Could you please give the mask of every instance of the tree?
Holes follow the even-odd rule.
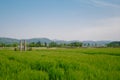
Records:
[[[39,40],[36,44],[36,47],[41,47],[42,45],[40,41]]]
[[[62,44],[59,44],[56,46],[60,47],[64,47],[68,46],[64,43],[60,43]]]
[[[0,43],[0,47],[5,47],[5,43]]]
[[[18,45],[18,43],[14,43],[13,42],[12,47],[17,47]]]
[[[47,47],[47,43],[45,42],[44,41],[44,46]]]
[[[36,46],[35,42],[31,42],[30,44],[29,42],[29,47],[35,47]]]
[[[82,43],[80,42],[73,42],[69,44],[71,45],[69,46],[74,47],[82,47]]]
[[[109,47],[120,47],[120,41],[115,41],[113,42],[112,42],[106,45]]]
[[[88,42],[87,47],[90,47],[90,43],[89,44]]]
[[[49,42],[49,47],[57,47],[57,43],[55,42],[51,42],[50,44]]]

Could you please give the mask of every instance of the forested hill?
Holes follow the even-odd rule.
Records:
[[[42,43],[47,42],[45,43],[49,43],[53,41],[47,38],[33,38],[31,39],[23,39],[25,40],[29,43],[33,42],[37,43],[36,42],[40,41]],[[0,41],[0,43],[10,44],[15,43],[19,43],[20,41],[20,39],[8,38],[2,38],[1,36]]]
[[[9,38],[5,38],[1,37],[0,39],[0,43],[10,44],[14,43],[18,43],[20,41],[17,39]]]
[[[120,41],[114,41],[108,44],[106,45],[109,47],[120,47]]]

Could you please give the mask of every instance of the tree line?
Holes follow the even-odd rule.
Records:
[[[49,47],[47,48],[54,47],[65,47],[70,48],[68,47],[72,48],[79,47],[97,47],[97,44],[96,44],[92,46],[93,45],[89,46],[91,45],[89,43],[85,44],[81,43],[83,42],[78,42],[64,43],[60,43],[54,42],[54,41],[49,43],[45,42],[43,43],[39,41],[37,42],[33,42],[27,43],[27,47]],[[9,43],[5,44],[7,43],[0,43],[0,47],[19,47],[19,43],[16,42],[16,43],[7,44]],[[106,47],[120,47],[120,41],[113,41],[113,42],[106,44],[105,48]]]
[[[33,42],[28,44],[29,47],[49,47],[47,48],[52,47],[82,47],[82,43],[81,42],[77,42],[65,43],[57,43],[53,41],[54,42],[46,43],[47,42],[42,43],[39,41],[40,42],[35,42],[37,43]]]
[[[106,45],[109,47],[120,47],[120,41],[115,41],[113,42],[112,42]]]
[[[78,47],[82,47],[82,43],[81,42],[77,42],[65,43],[58,43],[54,42],[54,41],[49,43],[45,42],[43,43],[39,41],[37,42],[35,42],[27,43],[27,47],[49,47],[47,48],[54,47],[73,47],[71,48]],[[19,43],[14,43],[10,44],[0,43],[0,47],[18,47],[19,45]]]

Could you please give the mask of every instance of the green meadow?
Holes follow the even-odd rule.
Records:
[[[26,51],[20,52],[22,51],[16,51],[8,49],[1,49],[0,52],[0,80],[120,80],[120,48],[79,48],[77,49],[35,49],[31,51]]]

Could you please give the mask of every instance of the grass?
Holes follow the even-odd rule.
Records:
[[[79,49],[45,49],[29,51],[22,52],[18,51],[14,51],[6,49],[2,50],[1,48],[0,53],[0,80],[120,80],[120,48],[81,48]]]

